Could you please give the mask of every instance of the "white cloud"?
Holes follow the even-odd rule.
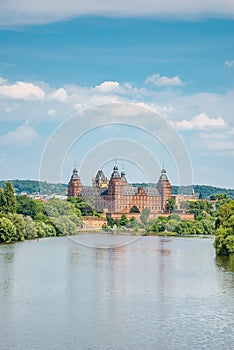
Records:
[[[79,1],[75,0],[65,1],[49,0],[45,1],[31,0],[18,1],[18,0],[0,1],[0,23],[3,25],[27,23],[25,24],[46,23],[86,15],[119,16],[151,16],[160,17],[181,18],[208,17],[224,17],[233,18],[234,12],[234,2],[231,0],[199,0],[195,1],[175,0],[147,0],[143,1],[127,0],[110,1],[104,0],[93,0]]]
[[[225,61],[224,64],[226,66],[229,68],[232,68],[230,67],[234,66],[234,60],[227,60],[229,61]]]
[[[51,108],[52,109],[49,109],[47,113],[48,113],[48,115],[52,117],[57,113],[55,109]]]
[[[67,91],[63,88],[60,88],[56,90],[49,95],[49,98],[60,102],[66,102],[66,101],[68,97]]]
[[[225,123],[224,119],[220,117],[216,118],[209,118],[209,117],[206,113],[202,113],[198,115],[197,115],[190,120],[184,120],[176,122],[173,124],[180,130],[203,130],[211,128],[221,128],[225,127]]]
[[[234,150],[234,141],[232,140],[216,140],[212,141],[209,141],[207,144],[207,149],[213,150],[226,151],[230,151]]]
[[[18,127],[14,130],[13,131],[9,131],[7,134],[3,135],[0,136],[0,144],[9,145],[17,145],[17,147],[24,146],[30,144],[37,136],[37,134],[34,129],[27,124],[23,124]]]
[[[147,77],[145,81],[146,83],[150,83],[159,87],[168,86],[178,86],[183,85],[183,84],[180,78],[177,76],[170,78],[165,76],[161,76],[158,74],[154,74],[152,75]]]
[[[5,79],[2,77],[0,77],[0,85],[2,85],[6,83],[7,83],[7,79]]]
[[[95,88],[96,91],[99,91],[103,93],[107,93],[112,92],[118,90],[120,86],[119,82],[115,81],[106,81],[97,86]]]
[[[38,86],[31,83],[24,82],[20,81],[17,82],[13,84],[3,85],[0,86],[0,96],[11,99],[43,99],[45,95],[45,93],[43,89],[42,89]]]

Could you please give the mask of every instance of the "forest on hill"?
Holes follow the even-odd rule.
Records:
[[[32,194],[39,193],[42,195],[58,194],[63,195],[67,194],[67,184],[58,184],[48,183],[44,181],[28,180],[10,180],[14,187],[15,191],[17,195],[24,193],[31,195]],[[176,195],[176,194],[180,193],[185,194],[191,194],[193,189],[197,197],[201,196],[204,199],[208,198],[212,195],[221,193],[226,194],[229,198],[234,199],[234,189],[229,189],[205,185],[184,186],[180,186],[172,185],[172,194]],[[145,187],[149,186],[151,187],[156,185],[154,184],[138,183],[133,186],[141,186]],[[5,181],[0,181],[0,189],[4,186]]]

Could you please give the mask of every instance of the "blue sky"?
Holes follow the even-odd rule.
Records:
[[[0,179],[38,179],[43,151],[56,129],[76,112],[80,123],[84,122],[85,109],[104,104],[131,103],[161,115],[183,140],[184,146],[189,153],[193,170],[193,182],[233,188],[234,126],[234,5],[227,0],[220,6],[218,1],[204,4],[198,0],[196,5],[181,0],[165,1],[159,9],[153,1],[147,0],[143,9],[140,5],[134,7],[131,0],[112,5],[103,0],[98,7],[90,0],[81,9],[75,1],[63,2],[57,9],[53,0],[48,1],[47,5],[25,0],[20,8],[17,1],[0,4],[0,151]],[[173,157],[165,153],[157,142],[153,145],[143,132],[140,136],[134,127],[130,130],[124,124],[117,130],[113,128],[100,129],[71,145],[64,156],[64,162],[61,171],[61,181],[68,182],[75,161],[82,175],[81,162],[86,158],[83,182],[89,185],[94,169],[93,165],[105,168],[108,177],[113,163],[117,157],[115,140],[122,138],[143,145],[157,160],[155,168],[155,181],[157,181],[159,168],[164,163],[172,183],[178,183]],[[145,180],[140,170],[137,179],[137,157],[133,155],[135,147],[119,142],[120,149],[124,145],[129,156],[124,159],[124,151],[119,156],[119,164],[125,168],[129,181]],[[98,155],[100,144],[112,140],[113,146],[107,144],[107,149],[113,147],[113,158],[107,151],[106,158]],[[138,157],[144,157],[139,149]],[[52,177],[44,180],[53,181]]]

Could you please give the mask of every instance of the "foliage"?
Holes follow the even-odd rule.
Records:
[[[17,240],[16,229],[14,225],[8,218],[4,217],[3,217],[1,218],[0,219],[0,242],[4,242],[9,243],[9,242]]]
[[[77,232],[77,227],[82,225],[81,212],[75,205],[75,204],[68,201],[62,201],[58,199],[52,199],[45,203],[38,200],[34,200],[25,195],[15,197],[14,189],[11,183],[7,182],[1,190],[0,188],[0,218],[1,222],[0,229],[0,242],[9,242],[17,240],[32,239],[39,237],[44,237],[55,236],[56,234],[69,235]],[[17,213],[14,212],[17,208]]]
[[[45,182],[41,181],[27,180],[12,180],[9,182],[11,182],[15,189],[16,194],[18,195],[23,194],[21,193],[30,195],[32,194],[39,193],[43,195],[48,195],[56,193],[57,194],[63,195],[67,193],[67,184],[52,184]],[[0,181],[0,187],[3,187],[5,181]]]
[[[174,211],[175,205],[175,199],[174,197],[170,197],[170,199],[169,197],[166,203],[166,210],[170,213],[172,213],[173,209]]]
[[[12,184],[9,181],[4,184],[3,189],[0,189],[0,211],[4,213],[15,213],[16,209],[16,200],[14,188]]]
[[[212,200],[221,200],[225,199],[229,200],[229,198],[227,194],[225,193],[216,193],[218,194],[214,194],[210,195],[209,199]]]
[[[119,226],[126,226],[128,224],[128,220],[126,216],[126,214],[122,214],[121,219],[119,221]]]
[[[126,214],[122,214],[121,218],[119,219],[115,219],[111,217],[108,217],[107,220],[107,225],[103,225],[103,229],[105,230],[109,230],[109,229],[114,227],[119,228],[122,230],[125,228],[130,228],[135,230],[133,231],[138,231],[139,227],[139,225],[137,221],[134,217],[132,217],[129,219],[127,219]]]
[[[34,200],[25,195],[21,195],[23,196],[18,196],[16,197],[17,201],[17,213],[25,216],[29,216],[32,218],[34,218],[41,213],[44,213],[44,207],[42,202],[38,200]]]
[[[38,230],[36,225],[32,218],[30,216],[26,216],[25,218],[24,216],[25,228],[25,238],[28,239],[33,239],[38,237]]]
[[[149,218],[150,210],[150,209],[146,207],[146,208],[143,209],[140,217],[141,221],[144,225],[147,224]]]
[[[196,220],[197,219],[202,218],[202,212],[207,212],[205,213],[212,214],[213,212],[213,208],[212,203],[211,203],[206,200],[195,200],[197,201],[192,201],[186,202],[186,206],[185,206],[189,212],[189,213],[193,213]]]
[[[79,210],[82,216],[101,216],[89,203],[85,202],[81,196],[74,198],[72,197],[70,197],[66,200],[73,205],[77,210]]]
[[[39,221],[38,220],[35,224],[37,229],[37,233],[38,237],[45,237],[56,236],[56,231],[54,227],[50,224],[47,224],[43,222]]]
[[[159,216],[156,220],[153,221],[148,229],[149,232],[159,233],[168,232],[173,232],[179,235],[195,235],[214,234],[215,230],[215,219],[208,214],[209,216],[203,219],[199,220],[183,220],[177,215],[173,215],[166,217]]]
[[[175,195],[180,193],[185,194],[191,195],[191,189],[192,187],[197,197],[199,197],[199,195],[201,192],[203,200],[204,199],[208,199],[210,196],[222,193],[227,195],[230,198],[234,199],[234,189],[228,189],[217,187],[205,185],[198,185],[190,186],[192,185],[186,186],[176,186],[172,185],[172,194],[174,194]]]
[[[48,215],[55,228],[57,235],[71,235],[77,233],[77,227],[82,225],[81,215],[80,210],[75,207],[74,203],[67,201],[62,201],[58,199],[52,199],[45,203],[45,208]]]
[[[56,230],[56,233],[59,235],[75,235],[73,234],[77,233],[77,224],[72,221],[70,217],[64,216],[59,216],[61,217],[57,217],[53,218],[53,222]]]
[[[114,227],[115,224],[116,226],[116,220],[111,217],[107,217],[107,225],[112,228]]]
[[[161,216],[160,215],[157,219],[152,222],[148,230],[148,231],[153,232],[159,233],[160,232],[164,232],[165,230],[166,225],[167,221],[167,218]]]
[[[131,207],[130,212],[131,213],[140,213],[140,211],[138,207],[134,205],[134,206]]]
[[[39,194],[45,195],[54,194],[54,193],[63,195],[67,193],[67,184],[53,184],[42,181],[28,180],[10,180],[15,189],[17,195],[24,193],[29,194],[41,193]],[[201,191],[203,199],[209,198],[211,195],[215,195],[220,193],[227,194],[228,197],[234,199],[234,189],[228,189],[211,186],[203,185],[198,185],[190,186],[192,185],[184,186],[178,186],[172,185],[172,194],[176,194],[180,193],[187,194],[191,194],[191,190],[194,189],[196,195],[198,196]],[[152,187],[156,184],[147,184],[133,184],[134,186],[143,187]],[[0,181],[0,187],[3,187],[5,181]]]
[[[24,240],[25,232],[25,222],[23,217],[24,216],[19,214],[13,213],[15,214],[8,214],[8,217],[11,222],[12,222],[15,227],[16,231],[16,235],[18,240]]]
[[[214,244],[216,251],[217,255],[229,255],[234,253],[234,200],[233,200],[228,203],[221,206],[217,220],[217,227],[216,236]]]
[[[54,198],[52,199],[51,199],[47,202],[44,204],[45,210],[48,216],[51,217],[57,217],[67,215],[74,215],[73,206],[72,204],[66,201],[59,200],[59,199]]]

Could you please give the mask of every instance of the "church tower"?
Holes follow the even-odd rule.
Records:
[[[171,185],[166,174],[166,170],[164,168],[161,170],[161,174],[157,184],[157,188],[161,196],[161,209],[162,211],[166,211],[166,204],[167,200],[171,197]]]
[[[69,182],[68,187],[68,197],[78,197],[80,194],[82,188],[82,184],[80,179],[78,175],[78,171],[75,167],[73,170],[73,173]]]

